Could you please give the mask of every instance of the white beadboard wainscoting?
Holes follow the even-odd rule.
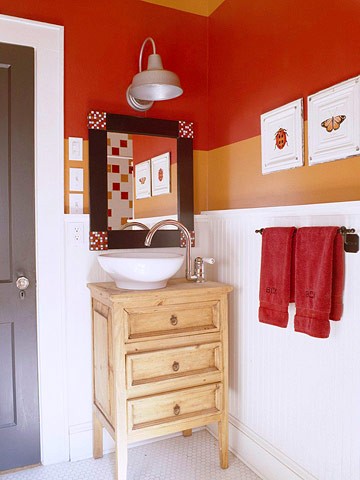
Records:
[[[261,246],[261,236],[255,233],[255,229],[269,226],[342,225],[355,228],[360,233],[360,202],[205,212],[196,218],[197,247],[193,250],[193,258],[197,255],[215,256],[216,265],[206,265],[208,277],[234,285],[230,300],[230,448],[264,480],[360,480],[360,286],[360,254],[346,253],[346,275],[344,299],[344,313],[340,322],[332,322],[330,339],[315,339],[293,331],[293,307],[290,307],[289,327],[284,329],[258,323],[257,317]],[[66,263],[67,378],[69,405],[69,429],[70,459],[75,460],[92,456],[91,395],[91,324],[90,295],[85,283],[108,280],[96,259],[98,252],[89,252],[87,237],[89,222],[88,215],[65,215]],[[71,225],[74,221],[84,226],[84,243],[79,245],[71,242]],[[105,445],[107,452],[113,448],[112,440],[106,436]]]
[[[329,339],[318,339],[294,332],[293,323],[294,307],[290,307],[289,324],[287,329],[261,324],[257,320],[261,250],[261,234],[255,234],[255,229],[272,226],[289,226],[342,225],[360,232],[360,202],[206,212],[209,240],[209,254],[217,258],[213,269],[213,279],[234,285],[230,303],[230,444],[232,449],[265,480],[360,480],[360,253],[346,253],[346,274],[344,294],[344,313],[340,322],[331,322],[331,333]]]

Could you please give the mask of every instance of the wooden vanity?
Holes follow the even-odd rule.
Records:
[[[92,296],[93,328],[93,424],[94,434],[93,454],[96,459],[103,455],[103,428],[104,426],[116,442],[117,479],[126,480],[128,443],[181,431],[186,436],[191,435],[191,429],[218,421],[220,464],[223,469],[228,467],[228,339],[227,298],[232,286],[214,282],[192,283],[182,279],[170,280],[165,289],[140,291],[117,289],[114,283],[99,283],[89,284]]]

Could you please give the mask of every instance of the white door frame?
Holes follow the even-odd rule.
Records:
[[[36,230],[37,305],[40,422],[42,463],[47,464],[69,460],[69,445],[67,403],[65,303],[64,282],[64,231],[63,227],[64,157],[64,116],[63,112],[64,64],[64,27],[0,15],[0,42],[29,46],[35,48],[35,194]]]

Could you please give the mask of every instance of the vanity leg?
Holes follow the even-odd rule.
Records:
[[[227,419],[222,419],[222,420],[218,422],[218,435],[219,451],[220,465],[222,469],[227,469],[228,467],[228,423]]]
[[[127,480],[127,466],[128,460],[127,443],[123,441],[118,437],[116,439],[116,470],[117,474],[115,478],[118,480]]]
[[[192,429],[188,429],[183,431],[183,435],[184,437],[188,437],[192,436]]]
[[[116,458],[116,464],[117,480],[127,480],[128,449],[127,432],[128,434],[127,421],[126,375],[125,352],[121,346],[125,344],[124,331],[123,325],[126,324],[125,314],[118,305],[114,308],[113,318],[117,319],[113,324],[113,337],[112,341],[114,378],[114,418],[115,422],[114,426],[115,434]],[[123,319],[121,315],[125,316]]]
[[[103,427],[96,414],[94,410],[93,413],[93,458],[97,459],[103,457]]]

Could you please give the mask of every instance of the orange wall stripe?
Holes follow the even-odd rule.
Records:
[[[209,151],[207,171],[208,175],[208,210],[223,209],[310,204],[359,200],[360,194],[359,182],[360,176],[360,157],[355,157],[308,167],[307,150],[307,145],[305,145],[305,166],[294,169],[276,172],[266,175],[261,174],[261,137],[257,136],[252,138]],[[307,122],[305,122],[305,139],[307,132]],[[196,189],[203,188],[198,182]]]
[[[205,151],[194,151],[194,211],[196,215],[202,212],[208,210],[208,160],[209,152]]]

